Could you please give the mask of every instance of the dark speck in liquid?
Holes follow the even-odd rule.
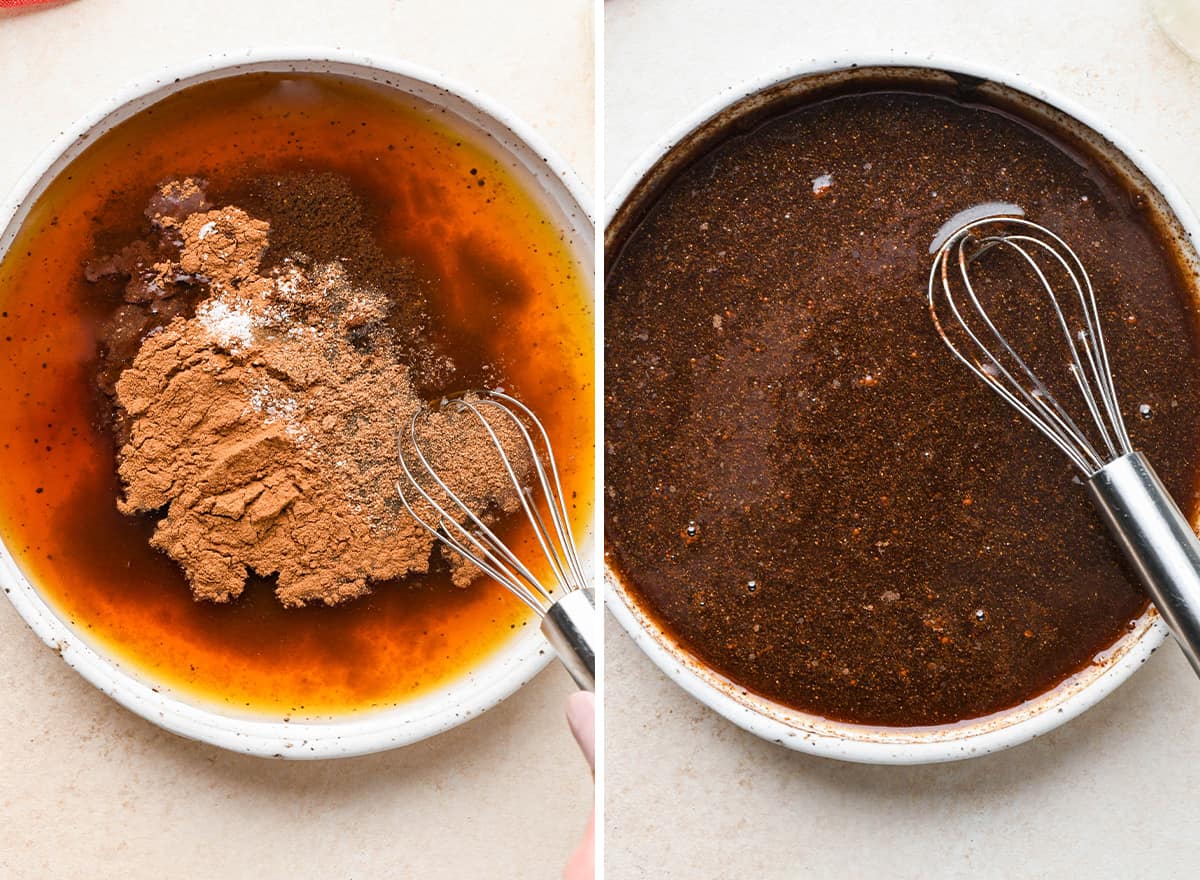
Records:
[[[1145,204],[1107,165],[1006,114],[939,95],[881,90],[844,95],[791,110],[721,144],[679,174],[611,258],[606,288],[607,550],[637,604],[701,661],[752,691],[804,711],[843,721],[892,726],[945,724],[1001,711],[1056,686],[1121,637],[1147,606],[1062,455],[951,358],[935,334],[925,304],[930,244],[943,220],[982,201],[1011,202],[1076,246],[1095,283],[1111,357],[1134,444],[1145,451],[1185,510],[1195,513],[1200,377],[1193,299],[1176,255]],[[679,522],[703,522],[703,540],[680,541]]]

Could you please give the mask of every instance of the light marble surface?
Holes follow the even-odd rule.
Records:
[[[247,758],[176,738],[122,709],[82,680],[37,640],[6,601],[0,606],[0,878],[322,878],[555,878],[585,826],[591,801],[590,779],[562,718],[563,700],[574,687],[555,665],[498,708],[442,736],[395,752],[341,761],[293,765]],[[479,88],[529,123],[591,184],[594,175],[592,14],[591,0],[528,0],[500,5],[477,0],[352,0],[206,0],[197,4],[156,0],[79,0],[50,9],[0,17],[0,190],[6,191],[53,136],[126,83],[152,74],[162,65],[219,50],[268,45],[329,46],[412,61]]]
[[[1062,729],[1015,750],[957,765],[896,768],[842,764],[789,752],[739,730],[683,693],[654,667],[610,619],[606,642],[606,875],[613,880],[829,877],[854,878],[1005,878],[1009,877],[1172,878],[1194,876],[1200,861],[1200,689],[1175,645],[1168,645],[1110,699]],[[917,57],[932,52],[1004,66],[1075,99],[1145,147],[1195,206],[1200,206],[1200,114],[1200,70],[1159,34],[1143,0],[1012,0],[999,6],[908,0],[902,3],[847,0],[784,3],[767,0],[607,0],[605,12],[605,178],[610,189],[638,154],[686,114],[728,85],[793,61],[854,51],[906,50]]]

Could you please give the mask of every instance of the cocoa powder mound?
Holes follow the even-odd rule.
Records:
[[[250,218],[242,209],[230,206],[221,209],[188,215],[182,222],[180,230],[184,243],[179,258],[179,265],[183,273],[220,285],[229,285],[256,274],[267,245],[268,223]]]
[[[337,260],[310,265],[299,255],[265,276],[259,273],[270,235],[269,225],[232,206],[166,218],[154,216],[155,224],[178,235],[178,257],[165,271],[207,283],[209,292],[190,317],[180,316],[150,333],[116,383],[114,394],[129,437],[119,452],[118,472],[125,490],[119,509],[129,514],[166,510],[150,542],[181,564],[196,598],[225,603],[242,592],[249,573],[277,577],[276,595],[286,607],[321,602],[331,605],[365,594],[373,583],[428,570],[434,539],[406,514],[394,488],[401,475],[396,455],[396,432],[421,406],[388,318],[397,294],[354,286]],[[445,411],[432,416],[438,439],[428,453],[449,484],[483,511],[513,511],[519,503],[487,435],[473,417]],[[471,567],[451,561],[455,582],[465,586],[477,574]],[[516,432],[500,425],[501,443],[515,449]],[[208,207],[188,188],[181,188],[194,205]]]
[[[390,225],[387,216],[379,216],[356,192],[347,177],[329,172],[309,170],[261,176],[237,193],[236,203],[251,214],[268,219],[272,225],[269,243],[262,265],[275,269],[300,253],[316,263],[337,261],[355,286],[388,291],[404,291],[404,295],[393,300],[388,320],[418,391],[433,396],[438,388],[454,387],[455,365],[433,340],[434,333],[427,311],[427,291],[406,263],[387,259],[373,231]]]

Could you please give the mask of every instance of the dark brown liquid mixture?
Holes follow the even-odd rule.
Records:
[[[445,571],[377,587],[373,595],[338,608],[282,609],[267,581],[252,581],[242,598],[223,606],[195,602],[178,566],[148,545],[154,519],[119,514],[110,401],[96,386],[103,325],[121,301],[120,285],[87,284],[83,264],[147,233],[143,211],[159,180],[188,175],[206,177],[212,198],[239,204],[276,224],[268,261],[275,262],[297,247],[316,259],[343,259],[353,279],[390,291],[395,274],[415,272],[427,303],[429,344],[459,365],[450,390],[503,381],[542,415],[553,438],[578,523],[589,515],[593,471],[592,320],[585,279],[555,225],[496,154],[449,126],[443,114],[387,89],[329,76],[255,74],[194,87],[149,108],[98,141],[65,171],[38,202],[0,268],[0,533],[26,574],[66,620],[152,677],[211,701],[268,713],[322,714],[389,705],[446,684],[490,655],[530,620],[526,608],[491,581],[456,589]],[[347,186],[362,208],[347,207]],[[519,546],[529,535],[509,532]]]
[[[985,201],[1013,202],[1078,248],[1096,286],[1124,412],[1135,444],[1146,452],[1185,511],[1194,511],[1200,412],[1200,372],[1191,287],[1145,206],[1102,161],[1063,151],[1056,140],[1002,113],[937,96],[880,91],[832,98],[779,116],[703,156],[674,180],[611,262],[606,295],[607,552],[642,607],[699,659],[749,689],[796,708],[841,721],[900,726],[940,724],[985,715],[1033,698],[1084,666],[1122,635],[1146,606],[1063,456],[950,357],[933,330],[925,302],[931,243],[941,223],[959,211]]]

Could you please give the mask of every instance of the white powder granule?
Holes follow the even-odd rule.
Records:
[[[303,275],[293,266],[288,266],[286,270],[286,274],[281,274],[275,278],[275,285],[277,290],[285,296],[292,296],[296,294],[304,280]]]
[[[298,403],[296,399],[290,397],[280,398],[273,393],[269,385],[264,384],[250,392],[248,399],[250,409],[265,415],[264,424],[270,424],[281,418],[290,422],[294,420],[298,409]]]
[[[236,354],[253,343],[254,319],[250,312],[240,308],[232,307],[222,299],[214,299],[204,302],[197,310],[196,315],[205,329],[216,343]]]

